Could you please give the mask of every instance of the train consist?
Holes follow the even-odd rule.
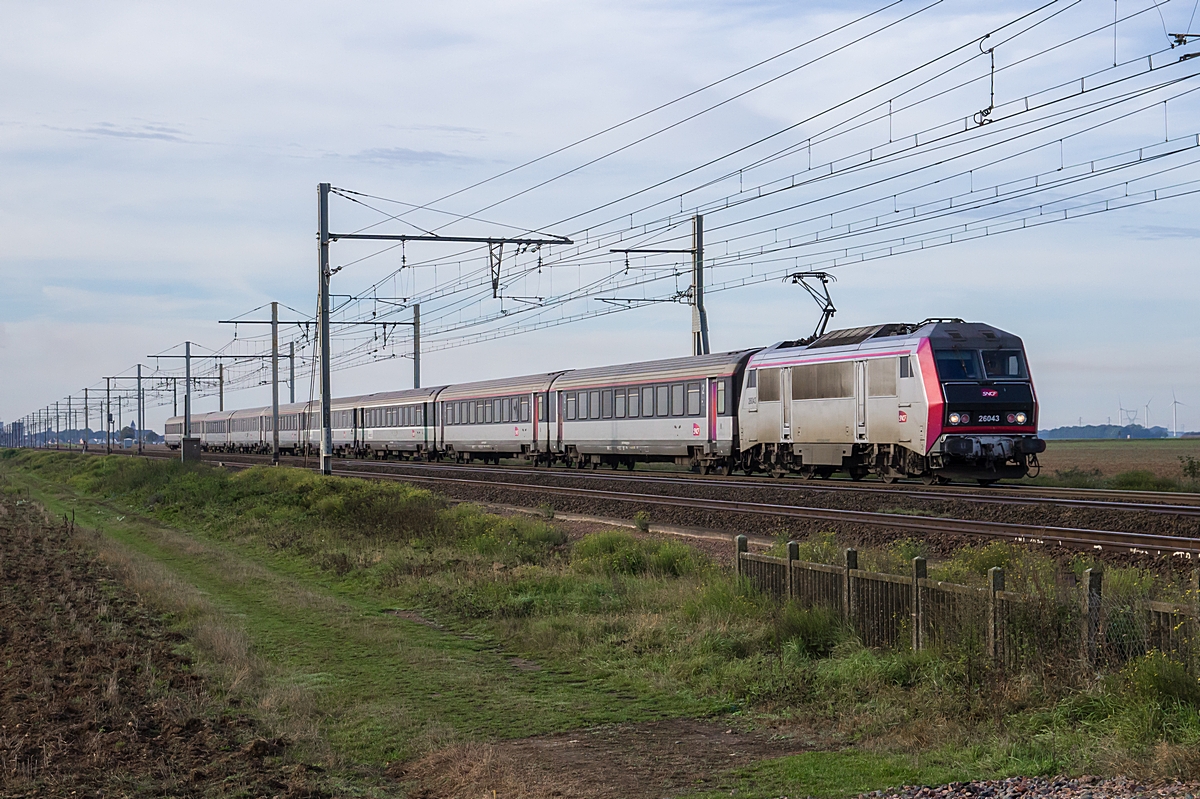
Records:
[[[1027,475],[1046,445],[1037,435],[1038,406],[1021,339],[985,324],[938,318],[917,324],[889,324],[829,332],[811,340],[782,342],[767,348],[357,396],[333,400],[331,412],[335,456],[493,462],[516,457],[538,465],[633,467],[640,462],[672,462],[705,473],[755,472],[827,477],[840,470],[857,480],[874,473],[886,482],[913,476],[927,481],[976,480],[982,483]],[[272,445],[272,413],[270,407],[193,415],[193,433],[207,450],[264,452]],[[296,453],[319,450],[319,406],[311,402],[280,406],[280,450]],[[179,447],[184,418],[172,417],[165,428],[168,446]]]

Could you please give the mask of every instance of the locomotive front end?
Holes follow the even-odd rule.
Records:
[[[945,478],[973,479],[985,484],[1004,478],[1021,478],[1037,465],[1037,455],[1045,450],[1045,442],[1037,436],[1038,405],[1021,339],[986,325],[965,323],[950,324],[942,323],[921,343],[919,353],[926,377],[929,397],[929,462],[934,472]]]

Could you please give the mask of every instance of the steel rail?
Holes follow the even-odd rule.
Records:
[[[384,461],[361,459],[338,459],[340,463],[361,464],[392,469],[437,470],[606,481],[621,481],[651,484],[735,489],[749,486],[784,491],[843,492],[940,502],[955,501],[978,505],[1040,506],[1051,505],[1092,510],[1147,513],[1200,518],[1200,496],[1168,492],[1113,491],[1030,486],[1008,486],[1004,488],[928,487],[920,488],[831,483],[824,481],[797,481],[750,477],[728,478],[667,473],[659,474],[513,466],[496,466],[416,461]],[[246,453],[205,453],[204,459],[232,462],[237,460],[264,461],[267,457]],[[1131,501],[1094,498],[1098,495],[1106,497],[1161,498],[1172,502]],[[1027,491],[1054,493],[1060,496],[1029,495]],[[302,460],[302,456],[284,456],[290,460]],[[1177,504],[1182,500],[1186,502],[1194,498],[1196,504]]]
[[[775,480],[758,480],[686,477],[681,475],[652,475],[627,472],[610,473],[581,470],[534,469],[519,467],[494,467],[402,461],[393,462],[358,459],[343,459],[342,463],[363,463],[395,469],[431,470],[455,470],[518,476],[544,476],[594,480],[638,482],[650,484],[723,488],[738,488],[750,486],[786,491],[845,491],[933,501],[955,501],[981,505],[1016,505],[1033,506],[1050,504],[1068,507],[1111,511],[1140,512],[1200,518],[1200,505],[1182,505],[1147,502],[1117,502],[1109,500],[968,493],[956,493],[947,491],[861,486],[831,486],[820,483],[798,483]]]
[[[1200,538],[1063,527],[949,519],[877,512],[845,510],[727,500],[684,498],[653,494],[519,483],[498,483],[492,480],[424,475],[411,475],[355,469],[335,469],[334,474],[345,476],[364,476],[395,481],[413,481],[565,495],[600,500],[732,513],[743,513],[839,523],[848,523],[893,529],[1002,538],[1037,544],[1053,543],[1099,549],[1108,547],[1143,553],[1200,556]]]

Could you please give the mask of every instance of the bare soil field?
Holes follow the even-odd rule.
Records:
[[[1104,477],[1137,470],[1148,471],[1159,477],[1180,478],[1182,473],[1179,457],[1189,455],[1200,460],[1200,439],[1164,439],[1132,440],[1048,440],[1046,452],[1039,456],[1044,475],[1053,476],[1056,471],[1079,469],[1084,471],[1099,470]]]
[[[250,717],[221,706],[187,656],[177,651],[183,641],[125,592],[111,570],[94,559],[68,521],[51,519],[38,506],[7,494],[0,499],[0,797],[71,796],[277,796],[295,799],[328,795],[313,786],[306,766],[284,765],[277,756],[287,742],[262,737]]]

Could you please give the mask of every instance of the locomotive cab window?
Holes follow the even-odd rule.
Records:
[[[911,360],[911,356],[904,356],[899,359],[899,377],[902,379],[913,377],[913,372]]]
[[[1026,375],[1025,368],[1021,352],[1017,350],[1002,350],[986,351],[981,352],[984,370],[988,378],[995,379],[1024,379]]]
[[[938,374],[942,381],[955,380],[977,380],[981,376],[974,350],[939,350],[934,352]]]

